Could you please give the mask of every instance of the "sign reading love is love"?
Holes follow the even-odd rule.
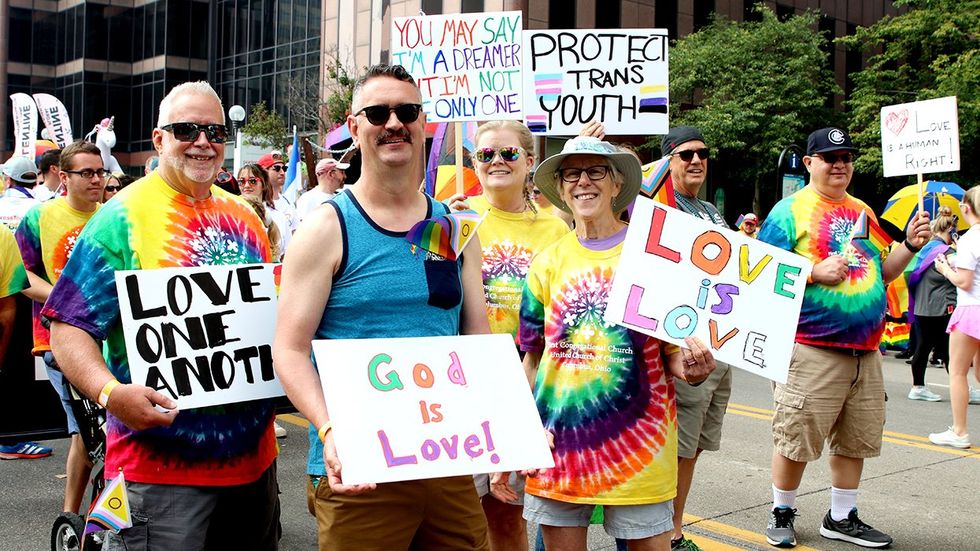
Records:
[[[453,122],[509,119],[516,120],[522,118],[521,75],[522,63],[521,42],[522,28],[522,11],[440,15],[395,18],[392,28],[391,63],[403,65],[417,82],[423,97],[423,106],[428,122]]]
[[[958,171],[960,166],[957,100],[953,96],[888,106],[881,108],[881,136],[883,169],[885,177],[942,172]]]
[[[715,358],[747,371],[781,383],[786,381],[805,285],[813,265],[802,257],[640,196],[636,201],[605,313],[606,320],[681,346],[687,336],[698,336],[711,350]]]
[[[332,426],[345,484],[376,483],[482,473],[553,467],[554,463],[534,401],[511,337],[503,334],[489,335],[389,339],[313,340],[313,349]]]

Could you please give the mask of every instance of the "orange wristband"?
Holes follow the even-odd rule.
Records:
[[[325,440],[325,438],[328,432],[332,429],[332,425],[330,421],[326,421],[319,429],[318,432],[318,436],[322,444]]]

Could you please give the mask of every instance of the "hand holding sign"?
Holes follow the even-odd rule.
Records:
[[[356,495],[376,489],[376,484],[371,483],[363,484],[345,485],[342,480],[342,466],[338,457],[332,431],[328,431],[324,438],[323,447],[324,462],[327,470],[327,480],[331,490],[336,493],[346,495]]]
[[[178,412],[176,403],[162,394],[145,386],[137,384],[121,384],[112,391],[111,397],[107,402],[107,410],[115,417],[128,427],[135,430],[144,430],[157,427],[166,427],[172,424]],[[161,406],[169,411],[163,412],[156,407]]]

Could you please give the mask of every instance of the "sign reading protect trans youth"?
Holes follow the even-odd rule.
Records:
[[[624,29],[617,30],[529,30],[524,33],[524,104],[525,121],[532,132],[550,135],[577,135],[583,125],[593,119],[604,123],[606,135],[641,135],[666,134],[668,130],[668,44],[667,31],[663,29]]]
[[[521,76],[522,60],[521,42],[522,28],[522,12],[499,12],[406,17],[395,18],[392,29],[391,62],[405,67],[417,81],[423,97],[423,108],[429,122],[500,120],[518,120],[522,118]]]

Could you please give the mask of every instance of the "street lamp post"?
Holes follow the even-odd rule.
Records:
[[[236,104],[229,108],[228,116],[232,123],[232,128],[235,141],[233,156],[233,173],[236,177],[242,165],[241,154],[242,156],[241,145],[241,132],[239,129],[240,124],[245,118],[245,109],[240,105]]]

